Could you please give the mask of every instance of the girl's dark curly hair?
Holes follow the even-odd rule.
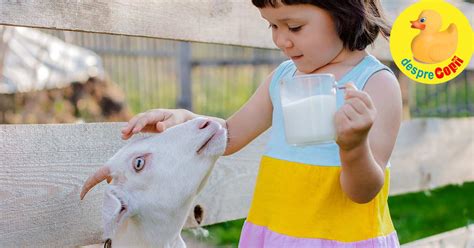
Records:
[[[368,45],[372,44],[380,33],[387,39],[390,35],[390,26],[387,22],[383,14],[379,0],[345,0],[341,1],[327,0],[252,0],[252,3],[259,8],[269,7],[278,8],[281,4],[285,5],[308,4],[316,6],[329,12],[335,23],[338,35],[343,42],[343,45],[352,51],[365,49]]]

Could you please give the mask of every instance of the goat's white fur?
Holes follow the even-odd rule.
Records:
[[[180,234],[195,198],[206,182],[217,159],[225,150],[227,139],[226,131],[216,122],[201,118],[197,118],[171,128],[160,134],[134,139],[117,152],[105,165],[86,181],[81,194],[82,199],[88,190],[101,181],[107,179],[112,181],[107,187],[104,197],[103,217],[104,225],[104,239],[112,239],[112,247],[172,247],[181,248],[186,246]],[[138,172],[133,168],[136,157],[142,157],[146,160],[144,168]]]

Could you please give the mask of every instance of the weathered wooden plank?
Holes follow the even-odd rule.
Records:
[[[99,1],[76,1],[60,0],[30,1],[26,0],[12,1],[2,0],[0,4],[0,24],[55,29],[91,32],[138,36],[237,45],[267,48],[276,48],[271,39],[271,32],[266,21],[261,18],[258,9],[253,6],[250,0],[233,0],[229,1],[213,0],[186,0],[148,1],[144,0],[134,1],[121,0]],[[384,9],[390,22],[393,22],[400,12],[416,1],[412,0],[394,1],[382,1]],[[388,42],[382,38],[378,38],[373,46],[369,46],[368,50],[380,60],[393,61],[390,51]],[[449,1],[461,10],[467,16],[471,16],[474,12],[474,5],[453,0]],[[469,69],[474,69],[474,60],[467,65]]]
[[[392,195],[431,189],[449,184],[459,184],[469,181],[474,181],[474,118],[456,118],[448,119],[438,118],[414,119],[403,123],[400,131],[394,151],[391,158],[392,168],[391,172],[392,178],[390,192]]]
[[[450,231],[435,235],[422,239],[405,244],[400,247],[404,248],[418,248],[422,247],[431,248],[457,247],[462,248],[474,248],[474,223],[465,227],[460,228],[456,229]]]
[[[222,1],[218,0],[184,0],[150,1],[142,0],[136,1],[120,0],[98,1],[75,1],[61,0],[33,1],[22,0],[18,1],[0,1],[0,24],[10,25],[47,28],[139,36],[183,40],[208,42],[226,44],[235,44],[259,47],[274,47],[271,38],[270,31],[266,28],[268,24],[261,18],[257,8],[252,5],[251,1],[243,0]]]
[[[100,212],[104,184],[92,191],[84,201],[79,201],[78,194],[83,181],[124,143],[119,136],[119,128],[124,123],[103,123],[99,124],[56,125],[0,125],[0,247],[28,246],[34,243],[36,247],[86,245],[100,242],[101,229]],[[415,120],[404,123],[392,159],[392,194],[421,190],[448,184],[474,180],[473,164],[474,144],[474,118],[452,119],[437,119]],[[219,159],[207,185],[195,202],[204,208],[204,225],[245,217],[250,204],[259,161],[269,134],[264,134],[239,153]],[[189,218],[188,227],[193,225],[192,218]]]
[[[101,209],[104,184],[92,191],[83,202],[79,200],[79,191],[85,179],[126,143],[120,139],[120,128],[124,123],[104,123],[102,124],[53,125],[0,125],[0,247],[20,247],[33,245],[37,247],[55,247],[94,244],[100,242],[101,234]],[[244,217],[249,207],[256,174],[259,157],[264,146],[259,139],[235,155],[220,159],[206,187],[195,202],[204,208],[204,225]],[[190,216],[187,226],[195,225]]]
[[[25,125],[11,126],[1,126],[0,132],[0,247],[57,247],[96,243],[100,240],[101,218],[100,210],[102,205],[101,200],[103,185],[99,186],[98,190],[93,192],[86,201],[80,201],[78,195],[81,185],[86,177],[111,156],[122,143],[117,135],[119,124],[90,124],[86,125],[47,125],[29,126]]]

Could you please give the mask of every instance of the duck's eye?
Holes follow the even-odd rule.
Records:
[[[145,164],[145,159],[141,157],[139,157],[134,160],[134,168],[136,172],[138,172],[142,170],[144,168]]]
[[[424,17],[420,19],[420,22],[423,23],[426,21],[426,18]]]

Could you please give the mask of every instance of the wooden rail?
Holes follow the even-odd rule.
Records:
[[[79,200],[80,188],[85,179],[126,143],[120,139],[120,128],[125,123],[96,123],[92,124],[31,125],[0,125],[0,247],[25,246],[34,243],[36,247],[48,247],[83,245],[98,243],[101,237],[101,211],[104,183],[92,191],[83,202]],[[392,159],[392,180],[391,195],[434,188],[448,184],[474,181],[474,172],[472,168],[474,142],[472,128],[474,124],[474,118],[452,120],[430,119],[408,121],[403,124]],[[261,154],[264,152],[269,133],[264,133],[245,148],[234,155],[220,158],[206,186],[195,202],[204,208],[203,225],[211,224],[245,217],[249,207]],[[187,227],[194,226],[193,216],[189,216]]]
[[[26,0],[6,1],[2,0],[0,4],[0,25],[9,25],[66,30],[125,35],[170,39],[247,46],[265,48],[276,48],[271,39],[271,35],[267,22],[261,18],[258,9],[253,6],[250,0],[230,0],[226,1],[216,0],[184,0],[151,1],[141,0],[136,1],[120,0],[98,1],[78,1],[60,0],[30,1]],[[391,1],[381,1],[391,12],[386,11],[387,16],[392,23],[401,11],[417,1],[413,0]],[[374,46],[368,48],[379,60],[392,61],[389,46],[386,40],[379,38]],[[474,15],[472,4],[451,0],[450,2],[463,11],[466,16]],[[474,68],[474,59],[468,65],[469,70]]]
[[[465,227],[460,228],[432,236],[402,245],[401,247],[404,248],[437,247],[449,247],[470,248],[474,248],[474,223]]]
[[[151,1],[141,0],[136,1],[120,0],[96,1],[74,1],[62,0],[36,1],[18,0],[16,1],[1,1],[0,8],[0,24],[9,25],[47,28],[67,30],[125,35],[205,42],[274,48],[266,22],[260,16],[258,9],[252,6],[251,1],[241,0],[222,1],[218,0],[184,0]]]

